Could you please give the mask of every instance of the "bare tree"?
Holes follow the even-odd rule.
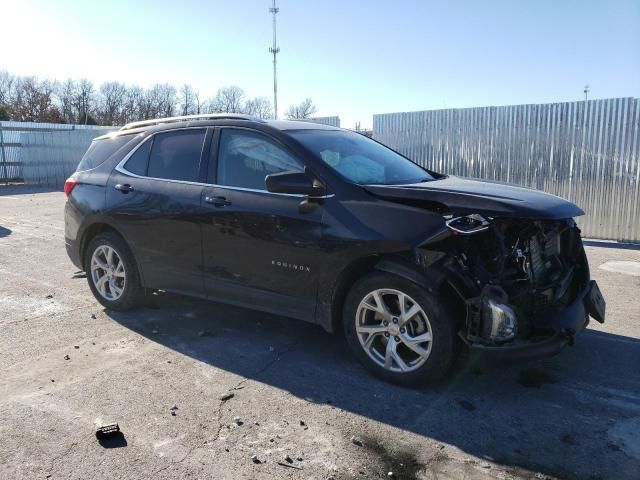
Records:
[[[105,82],[100,87],[100,92],[101,96],[100,103],[100,113],[99,111],[100,123],[106,125],[114,125],[123,122],[122,113],[127,89],[125,85],[119,82]]]
[[[95,123],[90,120],[90,113],[95,109],[95,91],[93,83],[86,79],[81,79],[76,85],[76,87],[73,104],[78,114],[76,119],[80,123]]]
[[[53,85],[48,79],[41,82],[35,77],[32,76],[19,78],[16,83],[13,101],[12,102],[12,117],[16,120],[20,121],[43,122],[60,122],[62,119],[59,111],[53,103]]]
[[[122,122],[123,124],[143,118],[141,110],[145,97],[144,90],[138,86],[132,86],[127,88],[122,113]]]
[[[58,108],[65,122],[70,123],[75,123],[77,118],[74,109],[74,105],[76,93],[76,84],[72,79],[68,79],[62,83],[57,83],[55,86],[55,95]]]
[[[203,113],[204,107],[204,102],[201,98],[199,90],[194,92],[194,96],[195,114],[199,114]]]
[[[13,89],[15,81],[15,77],[4,70],[0,72],[0,105],[8,105],[11,101],[13,93]]]
[[[246,101],[243,109],[244,113],[258,117],[258,118],[269,119],[273,118],[273,111],[271,103],[266,97],[256,97]]]
[[[160,97],[159,113],[161,117],[170,117],[175,115],[176,108],[177,102],[177,94],[176,89],[173,85],[165,84],[160,85]]]
[[[317,112],[317,108],[312,102],[311,98],[307,98],[297,105],[290,105],[287,110],[285,114],[287,118],[292,119],[306,119],[310,117]]]
[[[157,118],[162,117],[169,117],[174,115],[177,103],[176,88],[168,84],[157,84],[145,92],[145,96],[141,111],[143,119]]]
[[[215,113],[242,113],[243,110],[245,94],[242,88],[235,86],[227,86],[219,89],[215,97],[210,103],[209,110]]]
[[[197,106],[199,102],[198,94],[194,91],[191,85],[185,84],[180,88],[179,95],[179,111],[181,115],[191,115],[199,112]]]
[[[186,115],[208,112],[233,113],[246,113],[262,118],[274,118],[271,102],[265,97],[247,98],[243,89],[233,85],[220,88],[212,99],[204,100],[198,91],[188,84],[181,86],[179,91],[171,84],[158,84],[146,89],[136,86],[129,86],[117,81],[103,83],[97,87],[87,79],[76,80],[70,79],[61,82],[41,81],[35,77],[15,77],[6,71],[0,71],[0,106],[2,118],[26,121],[39,121],[120,125],[138,120],[172,116],[177,114]],[[310,115],[316,109],[308,99],[309,105],[296,108],[296,115]]]

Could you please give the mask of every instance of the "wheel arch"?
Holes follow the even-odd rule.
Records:
[[[101,222],[95,222],[87,227],[82,234],[80,245],[80,256],[84,271],[86,271],[87,266],[85,264],[86,251],[91,241],[99,234],[107,232],[112,232],[118,236],[119,236],[129,249],[133,256],[140,280],[144,286],[144,279],[141,267],[135,255],[134,249],[132,248],[131,244],[122,233],[118,229],[107,223]]]
[[[457,289],[442,272],[435,269],[421,267],[410,259],[409,251],[404,254],[384,254],[372,255],[355,260],[344,268],[338,276],[334,286],[331,304],[330,322],[320,321],[324,328],[331,332],[341,332],[342,312],[347,295],[354,283],[367,274],[376,271],[390,273],[416,284],[430,292],[438,292],[455,311],[457,317],[462,325],[466,319],[466,307]]]

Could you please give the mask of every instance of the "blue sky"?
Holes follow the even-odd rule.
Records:
[[[591,86],[591,98],[640,96],[640,0],[433,1],[279,0],[278,30],[281,52],[279,56],[279,111],[309,96],[319,108],[318,115],[340,115],[343,126],[352,127],[356,120],[370,127],[373,113],[476,106],[566,101],[582,98],[585,82]],[[86,77],[97,83],[114,80],[146,86],[156,83],[191,84],[207,97],[221,86],[233,84],[243,87],[248,95],[272,97],[271,31],[270,0],[203,1],[189,0],[173,1],[1,0],[2,23],[0,67],[14,73],[61,79]]]

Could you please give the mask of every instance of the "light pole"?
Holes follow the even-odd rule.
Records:
[[[590,89],[588,83],[584,88],[584,96],[585,103],[588,99],[588,94]]]
[[[276,121],[278,118],[278,113],[277,90],[277,55],[281,49],[277,46],[276,25],[276,16],[279,10],[276,6],[276,0],[273,0],[273,6],[269,10],[273,16],[273,46],[269,48],[269,52],[273,54],[273,71],[274,105],[274,114]]]

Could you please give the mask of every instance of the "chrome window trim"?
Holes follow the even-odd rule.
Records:
[[[130,177],[144,179],[174,183],[206,187],[219,188],[231,190],[282,196],[289,197],[304,198],[308,195],[298,194],[291,194],[271,192],[267,190],[252,189],[240,187],[222,185],[198,182],[143,176],[130,172],[123,167],[126,163],[142,145],[151,140],[157,134],[180,130],[201,129],[206,130],[208,127],[197,126],[199,127],[185,127],[167,130],[151,134],[137,145],[116,165],[115,170],[122,174]],[[331,198],[336,194],[328,194],[330,195],[308,197],[314,199],[322,199]]]

